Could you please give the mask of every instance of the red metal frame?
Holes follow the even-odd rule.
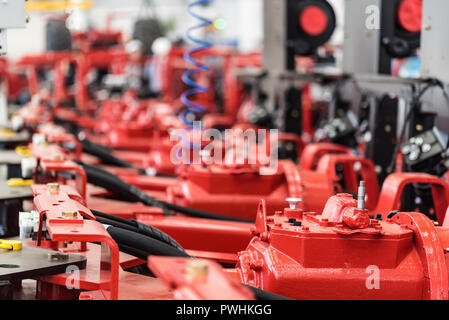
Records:
[[[56,191],[48,190],[47,193],[41,193],[34,198],[34,205],[40,216],[39,223],[39,228],[37,240],[37,246],[41,245],[42,232],[45,215],[46,229],[54,243],[72,242],[70,241],[81,243],[80,251],[87,251],[86,242],[98,242],[106,244],[109,251],[103,246],[101,254],[102,266],[110,270],[109,279],[101,279],[100,291],[105,299],[117,300],[118,296],[119,251],[117,244],[113,240],[101,224],[95,221],[95,218],[89,209],[74,201],[63,191]],[[68,218],[64,215],[65,212],[78,213]],[[83,219],[85,216],[87,220]],[[37,188],[43,188],[38,186]]]
[[[352,155],[342,154],[334,154],[330,155],[324,155],[320,160],[316,171],[320,173],[325,174],[333,181],[338,181],[339,179],[336,169],[338,164],[343,166],[343,178],[346,191],[356,194],[357,192],[359,182],[363,180],[366,182],[366,189],[367,197],[366,206],[369,210],[373,210],[376,206],[379,196],[379,186],[375,167],[372,161],[368,159]],[[358,170],[356,170],[356,166],[360,166]]]
[[[388,176],[384,182],[376,209],[376,213],[382,214],[384,218],[392,211],[400,209],[400,201],[406,186],[414,183],[427,184],[431,185],[436,220],[441,224],[443,224],[446,216],[446,211],[449,205],[449,183],[445,180],[428,174],[420,173],[395,173]]]
[[[346,154],[348,155],[353,154],[349,148],[339,145],[328,143],[313,143],[311,144],[307,144],[304,148],[301,154],[300,161],[300,165],[302,170],[315,170],[318,164],[320,159],[325,155],[330,154]]]
[[[60,147],[55,145],[40,145],[36,146],[30,143],[30,148],[34,157],[37,159],[37,167],[34,174],[34,181],[42,181],[40,180],[38,167],[48,172],[74,172],[76,176],[75,180],[76,188],[83,198],[86,199],[87,191],[87,176],[81,166],[74,162],[66,159],[66,156]]]
[[[299,209],[288,209],[268,216],[264,200],[260,203],[252,239],[247,249],[239,253],[237,272],[230,273],[245,283],[272,292],[296,299],[397,299],[449,299],[448,280],[448,266],[443,247],[448,245],[449,233],[448,228],[437,228],[431,220],[419,213],[400,213],[391,221],[368,220],[370,224],[361,228],[348,224],[344,219],[345,212],[349,210],[357,211],[356,204],[352,196],[338,195],[331,198],[326,206],[325,212],[333,212],[333,215],[309,213]],[[378,286],[369,282],[377,275]]]
[[[156,275],[160,279],[168,286],[174,290],[173,295],[174,299],[181,300],[255,300],[254,296],[250,290],[228,276],[218,264],[210,261],[202,260],[193,260],[184,258],[149,257],[148,262],[148,266]]]

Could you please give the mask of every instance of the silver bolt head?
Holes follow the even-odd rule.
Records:
[[[302,200],[301,198],[288,198],[285,200],[289,203],[290,209],[297,209],[297,204],[303,201]]]
[[[425,153],[430,152],[432,148],[433,147],[429,144],[424,144],[422,147],[422,152]]]

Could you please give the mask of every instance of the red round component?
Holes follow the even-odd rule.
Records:
[[[308,6],[300,13],[299,18],[299,23],[301,28],[308,34],[312,36],[317,36],[323,33],[326,29],[328,25],[328,19],[326,14],[323,9],[317,6]]]
[[[422,0],[405,0],[400,3],[398,10],[398,17],[400,25],[407,31],[413,33],[419,32],[421,30],[422,20],[422,14],[423,10],[422,7],[423,5]]]

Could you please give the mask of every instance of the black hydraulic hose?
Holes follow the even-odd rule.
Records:
[[[158,207],[162,209],[166,215],[172,215],[168,210],[168,209],[194,217],[216,220],[240,222],[250,223],[255,221],[246,220],[238,218],[225,216],[213,213],[186,207],[158,200],[151,197],[140,189],[125,182],[118,177],[100,168],[77,161],[79,164],[83,166],[87,176],[88,182],[104,188],[118,196],[131,201],[140,202],[148,206]]]
[[[143,260],[147,260],[148,256],[154,255],[163,256],[190,257],[184,250],[182,247],[178,248],[174,247],[177,251],[167,249],[174,246],[170,244],[167,246],[167,243],[150,238],[150,241],[145,241],[144,235],[136,233],[131,225],[124,223],[100,217],[96,219],[101,223],[111,225],[107,229],[112,238],[117,242],[120,251],[126,253]],[[270,301],[277,300],[292,300],[292,299],[244,284],[249,289],[250,289],[257,299],[258,300]],[[128,220],[122,219],[126,222],[132,222],[132,220]],[[103,215],[109,215],[101,213]]]
[[[78,162],[82,165],[85,172],[87,176],[88,182],[93,184],[104,188],[119,197],[126,200],[136,202],[141,202],[149,206],[158,207],[162,209],[167,216],[173,215],[161,202],[156,199],[152,198],[148,196],[141,190],[135,187],[128,184],[121,179],[114,175],[100,168]]]
[[[249,285],[244,284],[244,286],[251,290],[252,292],[258,300],[268,301],[279,300],[293,300],[293,299],[283,296],[276,294],[263,290],[254,287]]]
[[[112,220],[105,218],[97,217],[96,220],[102,224],[109,225],[126,230],[134,232],[136,232],[136,228],[133,227],[127,224],[126,224]]]
[[[117,157],[112,154],[113,150],[109,148],[99,144],[97,144],[87,139],[81,140],[83,153],[84,152],[100,159],[103,163],[119,167],[133,169],[137,170],[140,175],[146,175],[147,173],[145,169],[136,166],[124,160]],[[154,176],[161,177],[174,178],[170,175],[156,172]]]
[[[185,207],[170,203],[161,201],[168,209],[188,215],[188,216],[200,218],[216,220],[230,221],[246,223],[252,223],[255,221],[238,218],[225,216],[212,213],[199,210],[191,208]]]
[[[97,210],[90,209],[90,210],[95,216],[100,217],[106,219],[115,221],[119,223],[125,224],[132,227],[135,226],[131,221],[131,220],[126,219],[116,216],[104,213]]]
[[[148,255],[164,256],[177,257],[190,257],[187,253],[171,246],[158,240],[142,235],[138,233],[111,226],[108,226],[107,230],[111,237],[116,241],[118,245],[127,246],[141,251],[148,252]]]
[[[183,247],[175,240],[171,237],[162,231],[150,225],[145,224],[134,219],[128,220],[110,215],[97,211],[91,210],[92,213],[97,216],[97,221],[103,224],[106,224],[141,234],[160,241],[180,250],[185,251]]]
[[[141,174],[145,174],[145,170],[141,168],[138,168],[130,163],[117,157],[112,154],[112,150],[108,148],[98,144],[94,143],[87,139],[83,139],[85,140],[81,140],[83,153],[84,152],[100,159],[105,164],[111,165],[124,168],[128,168],[137,170]]]
[[[119,244],[118,242],[119,251],[122,252],[126,253],[130,255],[146,261],[147,259],[151,254],[143,250],[137,249],[133,247],[128,246],[123,244]]]

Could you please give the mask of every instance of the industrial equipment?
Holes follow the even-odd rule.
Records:
[[[220,16],[229,3],[209,0],[191,0],[179,6],[144,0],[136,15],[109,7],[110,1],[49,1],[0,0],[0,55],[6,52],[6,29],[26,26],[26,10],[59,11],[57,20],[48,22],[46,51],[0,58],[0,117],[0,300],[20,299],[63,300],[249,300],[236,311],[260,315],[270,311],[261,300],[449,300],[449,102],[445,19],[447,5],[435,0],[263,0],[263,47],[244,50],[239,41],[226,39],[237,32],[248,36],[256,25],[248,16],[248,24],[226,29],[227,24],[243,22]],[[205,307],[192,308],[184,301],[176,315],[233,315],[232,301],[215,310]],[[242,1],[233,1],[232,16],[243,7]],[[142,16],[143,11],[151,6],[153,16]],[[134,26],[130,33],[123,25]],[[199,24],[190,25],[190,17]]]

